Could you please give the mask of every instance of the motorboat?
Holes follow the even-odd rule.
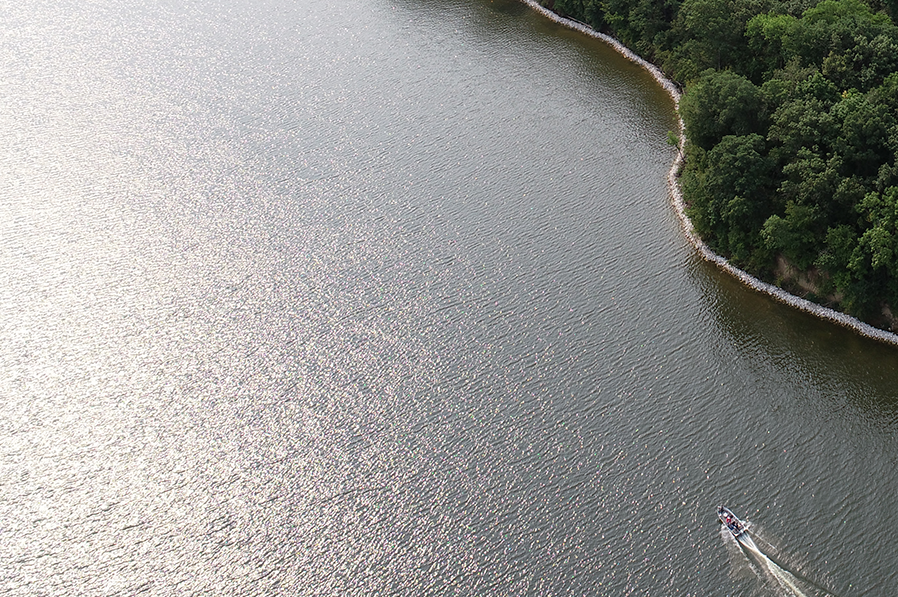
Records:
[[[747,528],[745,523],[738,519],[732,511],[723,506],[718,506],[717,513],[721,523],[725,525],[735,538],[738,538],[745,533]]]

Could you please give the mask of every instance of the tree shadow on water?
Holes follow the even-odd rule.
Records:
[[[692,277],[701,288],[701,299],[707,312],[711,314],[724,342],[761,368],[767,363],[782,373],[784,378],[793,379],[830,397],[843,396],[848,398],[851,405],[877,418],[879,424],[898,431],[898,347],[859,334],[850,329],[786,305],[767,295],[749,288],[708,262],[701,262],[694,268]]]

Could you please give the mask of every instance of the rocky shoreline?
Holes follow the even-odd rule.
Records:
[[[859,334],[898,347],[898,334],[872,326],[847,314],[828,308],[787,292],[781,288],[765,282],[732,265],[723,257],[712,251],[698,236],[685,210],[685,204],[678,179],[678,175],[683,163],[682,146],[668,173],[668,185],[671,199],[686,237],[705,260],[712,262],[750,288],[766,294],[783,303],[821,318],[848,328]],[[668,93],[678,108],[681,94],[676,84],[665,76],[657,66],[645,60],[611,36],[601,33],[582,23],[562,17],[539,4],[534,0],[519,0],[550,20],[587,35],[606,42],[622,55],[647,70]],[[680,117],[679,121],[681,145],[684,138],[684,124]]]

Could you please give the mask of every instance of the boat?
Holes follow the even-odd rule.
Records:
[[[717,513],[721,523],[725,525],[735,538],[738,538],[745,533],[747,528],[745,523],[738,519],[732,511],[723,506],[718,506]]]

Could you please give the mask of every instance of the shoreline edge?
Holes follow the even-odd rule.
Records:
[[[675,83],[664,75],[660,68],[639,56],[616,39],[583,23],[563,17],[544,7],[534,0],[519,0],[532,9],[552,21],[588,36],[602,40],[626,58],[644,68],[673,99],[677,113],[680,145],[677,156],[668,172],[668,188],[670,197],[687,239],[705,260],[713,263],[740,281],[743,285],[767,295],[784,304],[848,328],[862,336],[898,347],[898,334],[872,326],[854,317],[789,293],[778,287],[763,281],[732,265],[723,257],[715,253],[698,236],[685,210],[685,205],[678,181],[678,174],[683,164],[683,145],[685,137],[684,123],[678,112],[681,93]]]

